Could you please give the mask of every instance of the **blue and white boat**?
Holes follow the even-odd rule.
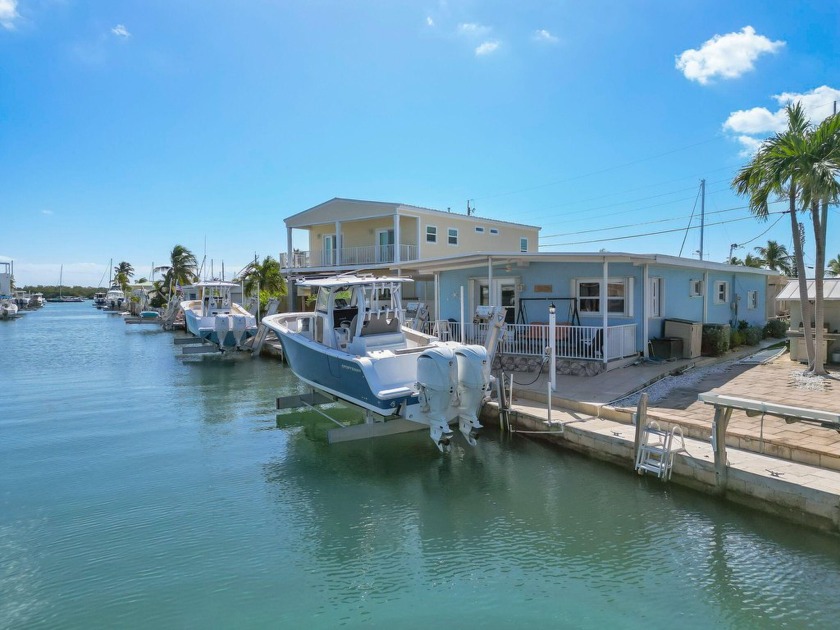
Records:
[[[244,308],[231,300],[231,290],[240,286],[236,284],[222,281],[203,281],[189,287],[197,292],[197,299],[181,301],[180,305],[183,311],[186,330],[196,337],[213,344],[221,351],[241,349],[245,341],[255,335],[257,331],[256,319]]]
[[[314,312],[284,313],[265,317],[261,322],[277,335],[291,369],[301,380],[320,391],[368,411],[368,424],[374,424],[370,414],[381,416],[385,421],[400,418],[430,427],[431,438],[442,452],[448,448],[452,434],[450,424],[458,422],[460,431],[472,446],[481,426],[478,417],[481,405],[490,392],[492,355],[503,323],[502,312],[498,313],[484,346],[442,340],[405,326],[401,297],[402,285],[411,279],[399,277],[379,277],[353,274],[295,282],[297,286],[309,287],[318,291]]]

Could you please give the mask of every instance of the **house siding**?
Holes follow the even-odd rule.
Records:
[[[571,320],[568,301],[557,299],[574,297],[574,280],[584,278],[600,280],[603,276],[602,262],[537,262],[521,268],[514,267],[508,272],[503,264],[493,268],[493,279],[514,279],[518,287],[517,298],[541,298],[541,301],[526,301],[523,309],[517,308],[517,314],[523,311],[528,323],[548,322],[548,306],[552,298],[556,301],[558,322]],[[767,283],[766,276],[747,272],[710,271],[704,290],[706,297],[706,323],[735,324],[740,320],[745,320],[751,325],[761,325],[766,321],[764,305]],[[690,295],[690,281],[704,279],[704,270],[691,267],[683,268],[651,264],[648,268],[648,278],[661,278],[661,317],[649,318],[647,338],[662,337],[664,319],[683,319],[699,322],[704,321],[704,301],[702,296],[694,297]],[[477,296],[470,294],[471,280],[487,279],[488,271],[486,266],[440,272],[440,319],[460,319],[460,288],[465,287],[465,317],[471,320]],[[648,341],[644,337],[645,290],[644,283],[644,266],[625,262],[609,262],[608,275],[610,279],[632,279],[632,313],[627,315],[608,314],[607,322],[611,326],[635,323],[637,327],[636,342],[638,351],[642,350]],[[716,280],[729,282],[729,300],[724,304],[714,304],[714,289]],[[579,314],[581,326],[601,326],[603,322],[601,314]],[[755,291],[758,305],[756,309],[747,309],[749,291]],[[733,301],[738,304],[737,311],[732,308]],[[536,292],[536,286],[544,291]]]

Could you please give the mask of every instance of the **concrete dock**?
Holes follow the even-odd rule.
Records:
[[[678,425],[685,434],[685,451],[675,456],[671,483],[692,487],[812,527],[840,534],[840,434],[833,429],[771,417],[748,417],[745,412],[733,411],[726,435],[728,480],[724,492],[718,487],[710,438],[715,409],[696,400],[699,393],[708,391],[802,407],[832,411],[840,410],[840,383],[834,379],[804,379],[798,376],[805,368],[784,354],[765,364],[752,362],[748,358],[760,348],[743,348],[719,358],[686,359],[669,363],[643,363],[589,377],[557,376],[557,388],[552,397],[552,425],[548,426],[548,385],[545,373],[529,385],[514,384],[514,399],[511,404],[511,429],[635,470],[633,407],[620,407],[610,403],[676,372],[724,363],[722,367],[688,384],[676,387],[660,400],[649,403],[647,421],[655,420],[666,429]],[[481,421],[498,424],[498,405],[487,405]],[[516,373],[517,384],[534,380],[532,373]]]

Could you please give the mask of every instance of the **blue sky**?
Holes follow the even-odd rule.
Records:
[[[699,231],[686,226],[699,224],[698,181],[707,180],[705,259],[724,261],[733,242],[740,257],[772,238],[791,247],[788,220],[756,222],[728,184],[760,140],[786,125],[779,112],[789,100],[802,100],[814,121],[830,114],[840,95],[840,3],[827,0],[806,2],[696,1],[421,1],[137,0],[0,0],[0,260],[14,259],[18,284],[56,283],[63,264],[65,284],[97,285],[111,261],[127,260],[143,276],[179,242],[231,273],[253,258],[286,250],[283,218],[334,197],[392,201],[462,213],[471,199],[480,216],[542,226],[541,251],[620,251],[697,256]],[[837,209],[830,215],[828,257],[840,254]]]

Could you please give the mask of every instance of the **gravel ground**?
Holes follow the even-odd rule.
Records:
[[[728,370],[743,360],[741,359],[735,359],[704,367],[690,369],[680,374],[668,376],[633,394],[615,401],[610,405],[614,407],[636,407],[638,403],[641,393],[646,392],[649,397],[649,404],[654,404],[668,396],[675,388],[690,388],[709,375],[719,374]],[[823,391],[828,383],[827,379],[823,377],[808,376],[802,368],[790,372],[791,382],[794,386],[805,391]]]
[[[674,389],[694,386],[701,380],[709,375],[722,373],[738,363],[738,359],[699,368],[692,368],[680,374],[668,376],[633,394],[615,401],[610,405],[616,407],[636,407],[642,392],[646,392],[649,397],[649,404],[655,403],[664,398]]]

